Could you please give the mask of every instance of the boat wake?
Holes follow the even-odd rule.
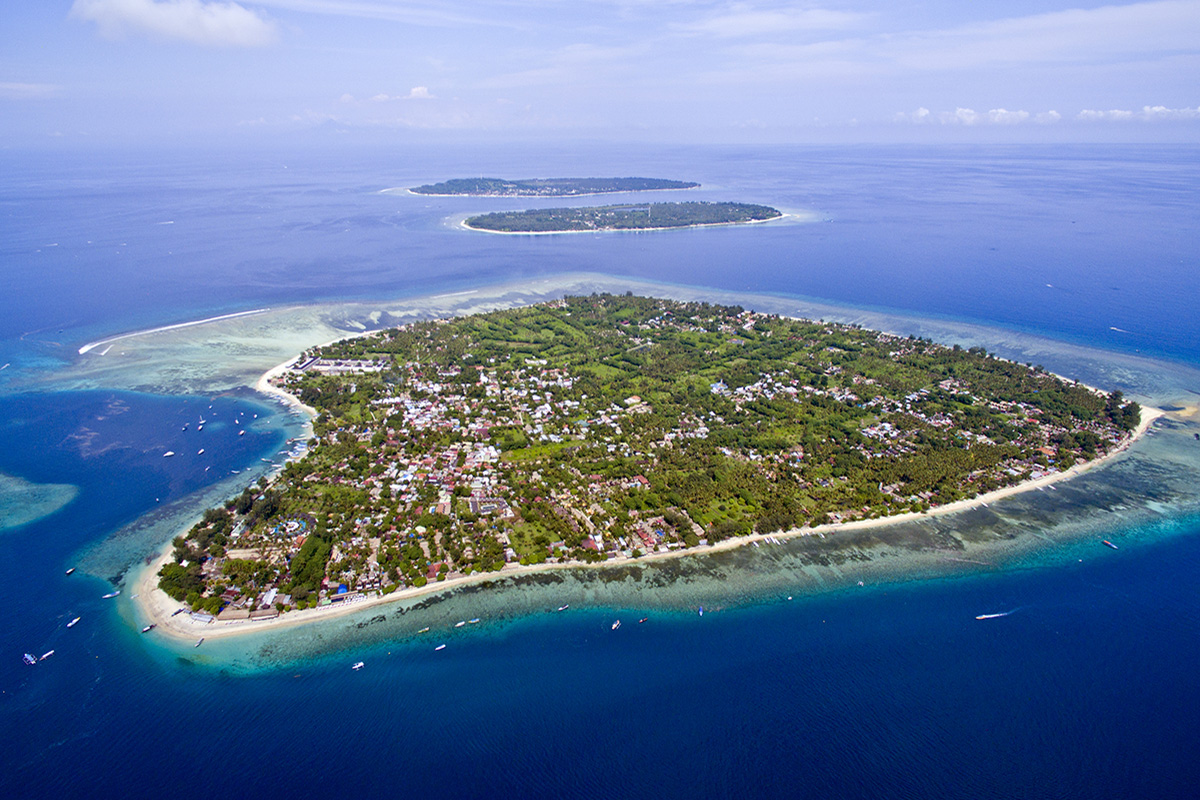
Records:
[[[982,620],[999,618],[1008,616],[1021,609],[1019,608],[1015,608],[1008,611],[995,613],[983,614],[978,615],[974,618],[977,620]]]

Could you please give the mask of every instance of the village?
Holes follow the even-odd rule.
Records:
[[[1116,448],[1137,421],[1137,405],[1072,384],[1030,365],[1011,364],[983,353],[845,326],[760,315],[744,309],[604,295],[459,319],[418,323],[306,352],[275,380],[280,388],[319,411],[305,454],[215,510],[175,543],[175,558],[162,571],[161,586],[201,620],[265,619],[295,608],[331,607],[477,572],[505,572],[540,563],[589,563],[696,547],[731,537],[920,511],[1062,470]]]

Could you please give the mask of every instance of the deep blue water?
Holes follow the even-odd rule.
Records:
[[[614,610],[582,610],[484,625],[436,655],[427,643],[378,642],[277,668],[226,671],[193,663],[154,646],[103,594],[116,574],[63,576],[63,571],[128,523],[275,453],[287,434],[268,408],[243,396],[199,399],[98,390],[0,396],[0,471],[32,481],[75,484],[80,494],[56,515],[0,535],[7,590],[0,630],[0,715],[5,733],[0,788],[5,797],[379,794],[626,797],[1192,797],[1200,771],[1192,751],[1200,736],[1200,627],[1194,615],[1200,572],[1200,523],[1184,518],[1168,536],[1144,535],[1106,557],[995,574],[753,604],[703,616],[657,613],[647,625],[608,630]],[[439,292],[523,277],[589,271],[735,290],[778,293],[997,324],[1073,341],[1200,364],[1197,264],[1200,152],[1198,148],[719,148],[640,151],[590,146],[585,153],[552,148],[270,154],[0,153],[0,266],[5,282],[0,319],[0,360],[22,375],[51,375],[83,342],[125,331],[266,305]],[[812,210],[828,222],[623,236],[514,238],[464,234],[445,226],[448,215],[525,203],[380,195],[378,189],[469,175],[640,174],[701,180],[701,198],[767,202],[789,211]],[[229,423],[239,411],[262,417],[242,438]],[[57,652],[33,669],[19,662],[22,651]],[[200,445],[193,427],[200,412],[214,416]],[[1009,617],[978,623],[974,614],[1016,608]]]

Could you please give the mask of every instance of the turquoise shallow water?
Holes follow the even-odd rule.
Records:
[[[378,189],[479,171],[461,153],[295,155],[285,173],[277,159],[131,156],[22,159],[1,195],[0,256],[10,281],[0,335],[0,474],[75,489],[58,511],[0,533],[8,589],[0,645],[0,716],[10,732],[0,779],[5,796],[281,794],[411,792],[431,796],[774,796],[1189,797],[1198,776],[1190,750],[1200,728],[1192,669],[1200,650],[1200,629],[1191,617],[1197,586],[1200,427],[1177,414],[1117,464],[1051,490],[852,544],[872,562],[830,560],[797,544],[645,566],[621,575],[586,573],[455,593],[265,637],[177,648],[141,634],[129,595],[101,601],[199,509],[257,477],[300,423],[236,384],[271,350],[269,328],[206,329],[101,369],[75,355],[83,343],[128,331],[260,307],[415,296],[583,273],[657,281],[664,292],[769,294],[789,314],[818,297],[837,306],[817,312],[977,344],[1109,387],[1186,406],[1200,393],[1200,318],[1194,311],[1198,154],[1195,149],[1045,148],[969,150],[730,148],[651,152],[496,151],[488,165],[505,174],[649,173],[704,181],[701,199],[736,199],[813,212],[829,222],[615,237],[472,237],[445,224],[453,215],[509,202],[378,195]],[[332,310],[291,330],[353,330],[356,310]],[[203,446],[182,424],[212,413]],[[987,533],[986,556],[949,545]],[[19,655],[56,651],[33,669]],[[477,615],[482,623],[455,631],[452,622]],[[238,438],[238,416],[260,418]]]

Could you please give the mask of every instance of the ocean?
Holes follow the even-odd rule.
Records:
[[[0,634],[0,715],[6,735],[0,790],[7,797],[415,794],[432,797],[1192,797],[1200,771],[1192,752],[1200,734],[1200,624],[1194,618],[1200,575],[1200,428],[1193,413],[1200,390],[1200,228],[1200,148],[1184,146],[802,147],[519,146],[218,152],[76,150],[0,153],[0,257],[4,278],[0,367],[0,556],[7,588]],[[190,518],[260,476],[302,430],[302,420],[240,384],[307,345],[355,330],[380,309],[462,302],[503,283],[503,303],[573,284],[735,300],[788,314],[802,311],[974,344],[1175,410],[1125,458],[1052,491],[1011,498],[990,511],[924,524],[925,536],[968,539],[984,530],[1015,543],[974,564],[936,552],[861,564],[816,561],[797,546],[751,549],[609,576],[584,574],[467,591],[275,634],[181,647],[142,633],[130,579]],[[779,224],[635,234],[516,237],[468,233],[455,226],[466,214],[551,203],[508,199],[419,197],[390,189],[480,173],[507,177],[641,175],[701,181],[688,198],[769,203],[793,216]],[[179,328],[152,344],[122,334],[259,309],[236,322]],[[479,616],[481,624],[454,630],[453,620]],[[55,654],[30,668],[20,654]]]

